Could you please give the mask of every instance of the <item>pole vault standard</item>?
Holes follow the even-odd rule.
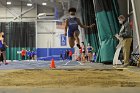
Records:
[[[132,3],[132,8],[133,8],[133,15],[134,15],[135,32],[136,31],[137,41],[138,42],[138,47],[140,45],[140,33],[139,33],[139,27],[138,27],[138,15],[137,15],[137,10],[136,10],[137,9],[135,5],[135,1],[137,1],[137,0],[131,0],[131,3]],[[140,54],[140,46],[138,50]],[[138,0],[139,1],[139,0]]]

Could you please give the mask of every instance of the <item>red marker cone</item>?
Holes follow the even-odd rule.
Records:
[[[50,66],[50,68],[56,68],[55,65],[54,59],[52,59]]]

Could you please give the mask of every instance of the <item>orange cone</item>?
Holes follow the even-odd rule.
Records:
[[[50,65],[50,68],[56,68],[55,65],[54,59],[52,59],[52,61]]]

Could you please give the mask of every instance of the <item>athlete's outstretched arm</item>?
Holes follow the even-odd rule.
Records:
[[[77,19],[78,25],[82,28],[91,28],[95,26],[95,24],[93,24],[89,26],[88,26],[81,24],[80,20],[79,19],[78,17]]]

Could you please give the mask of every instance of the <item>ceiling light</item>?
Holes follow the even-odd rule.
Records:
[[[47,5],[47,3],[42,3],[43,6]]]
[[[32,6],[32,4],[31,3],[27,3],[27,6]]]
[[[11,2],[7,2],[7,5],[11,5]]]

